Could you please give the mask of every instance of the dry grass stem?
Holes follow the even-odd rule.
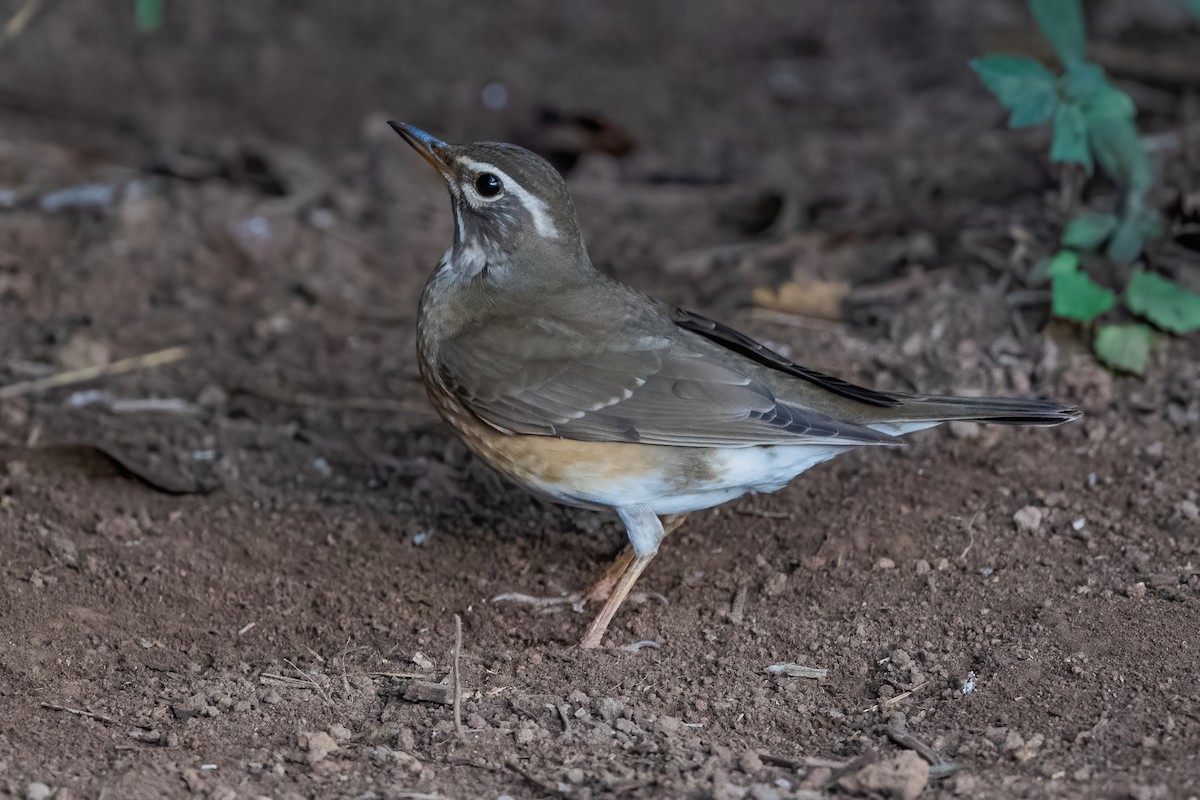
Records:
[[[181,360],[187,356],[187,350],[182,347],[174,347],[101,365],[64,372],[42,378],[11,384],[0,388],[0,400],[4,400],[111,376],[162,366]]]
[[[459,615],[455,613],[455,643],[453,655],[453,662],[452,675],[454,696],[453,701],[453,715],[456,734],[459,739],[465,739],[465,733],[462,721],[462,714],[461,703],[462,699],[460,665],[462,645],[462,621]]]
[[[108,716],[85,710],[72,708],[44,702],[40,704],[42,708],[68,713],[77,716],[93,719],[111,725],[115,725],[116,721]]]

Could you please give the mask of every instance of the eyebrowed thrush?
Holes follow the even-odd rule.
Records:
[[[1045,399],[967,398],[912,395],[866,389],[796,364],[730,327],[647,296],[597,271],[588,258],[566,182],[548,162],[526,149],[502,143],[448,144],[413,126],[392,122],[391,126],[437,170],[449,188],[455,225],[453,241],[425,286],[417,318],[420,373],[438,413],[478,457],[521,486],[559,502],[591,509],[613,509],[626,527],[630,544],[584,598],[604,602],[580,643],[585,647],[598,647],[609,623],[665,537],[690,512],[715,506],[750,492],[775,492],[805,470],[858,446],[898,446],[902,435],[954,420],[1049,426],[1079,418],[1076,408]]]

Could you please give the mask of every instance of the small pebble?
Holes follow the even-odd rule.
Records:
[[[748,751],[741,754],[739,758],[739,769],[748,775],[752,775],[758,773],[764,766],[760,756],[755,751]]]
[[[880,570],[890,570],[895,568],[895,563],[893,559],[885,557],[881,557],[875,564],[876,568]]]
[[[26,800],[46,800],[51,796],[53,791],[48,785],[38,782],[29,783],[26,789],[25,796]]]
[[[1031,505],[1023,508],[1016,512],[1013,517],[1014,522],[1018,531],[1033,533],[1037,532],[1041,527],[1043,519],[1043,510]]]

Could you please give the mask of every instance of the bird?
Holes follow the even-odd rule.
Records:
[[[1051,427],[1082,416],[1076,407],[1046,399],[933,396],[882,391],[862,387],[801,365],[727,325],[651,297],[599,271],[590,261],[566,181],[544,158],[515,145],[493,142],[450,144],[408,123],[388,124],[438,172],[450,192],[454,238],[427,281],[419,301],[417,335],[419,370],[430,401],[443,420],[477,457],[516,484],[551,501],[586,509],[614,511],[625,527],[629,544],[580,599],[603,604],[578,643],[585,648],[601,647],[608,626],[664,539],[689,513],[718,506],[745,494],[776,491],[810,468],[855,448],[901,446],[903,435],[955,420]]]

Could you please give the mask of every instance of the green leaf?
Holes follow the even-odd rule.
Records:
[[[1054,130],[1051,149],[1051,161],[1082,164],[1089,175],[1094,168],[1087,138],[1087,125],[1080,106],[1069,103],[1060,103],[1056,109],[1054,117]]]
[[[1017,128],[1047,124],[1052,118],[1058,101],[1055,75],[1038,62],[1026,56],[992,55],[971,60],[970,66],[1004,106],[1012,111],[1008,127]]]
[[[1085,251],[1091,251],[1095,250],[1108,239],[1117,225],[1118,220],[1115,214],[1089,211],[1085,211],[1070,222],[1065,229],[1062,240],[1064,246]]]
[[[1051,278],[1061,275],[1071,274],[1077,272],[1079,267],[1079,258],[1078,254],[1070,250],[1060,250],[1053,258],[1050,262],[1047,273]]]
[[[1102,76],[1100,85],[1087,96],[1080,97],[1080,102],[1089,121],[1105,119],[1113,119],[1132,120],[1136,115],[1136,106],[1130,97],[1124,92],[1111,85]]]
[[[1085,48],[1084,20],[1080,0],[1030,0],[1029,4],[1031,12],[1043,34],[1050,43],[1064,66],[1068,68],[1084,61]]]
[[[1155,273],[1149,272],[1137,272],[1132,277],[1125,291],[1125,300],[1131,310],[1163,329],[1182,334],[1200,329],[1200,296]]]
[[[162,17],[162,0],[137,0],[135,11],[135,21],[138,28],[145,33],[160,28]]]
[[[1115,293],[1091,280],[1086,273],[1078,271],[1054,275],[1052,282],[1052,305],[1054,316],[1088,323],[1113,308],[1116,301]]]
[[[1124,324],[1122,325],[1103,325],[1098,328],[1093,347],[1101,360],[1112,368],[1143,376],[1148,364],[1154,333],[1152,329],[1142,324]]]
[[[1109,242],[1106,252],[1110,259],[1119,263],[1126,264],[1133,262],[1144,250],[1146,237],[1144,226],[1140,217],[1135,215],[1126,217],[1120,221]]]
[[[1096,65],[1088,63],[1078,63],[1068,67],[1059,81],[1059,87],[1060,93],[1065,99],[1082,104],[1096,99],[1101,96],[1109,85],[1103,69]]]

